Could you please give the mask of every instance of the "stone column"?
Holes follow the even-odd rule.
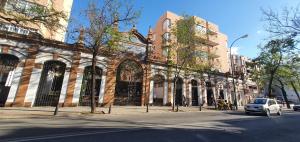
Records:
[[[35,66],[35,61],[38,50],[38,48],[36,44],[34,47],[32,47],[28,48],[27,53],[28,51],[28,56],[26,60],[25,61],[23,70],[20,81],[18,91],[17,89],[17,94],[14,101],[13,106],[21,107],[26,105],[25,102],[25,97],[29,84],[32,73]]]
[[[182,91],[182,97],[185,98],[185,102],[183,102],[185,104],[183,104],[184,106],[187,101],[187,86],[189,85],[186,85],[187,81],[186,83],[186,79],[183,78]],[[184,101],[184,99],[182,100]]]
[[[63,106],[64,103],[66,98],[67,91],[68,85],[70,74],[70,73],[69,69],[66,69],[64,75],[63,82],[60,94],[59,101],[59,106]]]
[[[201,83],[202,82],[198,81],[197,91],[198,93],[198,105],[201,105],[202,103],[202,94],[201,87]]]
[[[79,54],[78,52],[73,55],[71,67],[70,72],[68,83],[67,87],[66,96],[63,106],[75,106],[77,105],[72,103],[75,89],[75,86],[77,78],[78,69],[80,62],[80,52]]]
[[[78,68],[77,73],[76,82],[74,88],[74,92],[72,98],[72,104],[73,106],[77,106],[78,105],[80,96],[81,88],[83,77],[84,74],[82,73],[84,72],[83,69],[79,68],[81,69]]]
[[[103,101],[105,89],[106,81],[106,73],[105,72],[107,71],[103,71],[103,74],[101,78],[101,82],[99,96],[99,102],[97,103],[102,104],[103,104]]]
[[[143,92],[141,100],[141,104],[142,106],[148,104],[150,99],[149,96],[150,98],[150,89],[151,73],[151,66],[149,65],[145,65],[144,68],[143,84],[142,88]]]
[[[104,92],[105,96],[104,94],[103,105],[106,106],[112,104],[114,101],[115,90],[116,82],[116,75],[117,71],[116,60],[111,60],[110,64],[109,62],[108,65],[106,75],[106,83]]]
[[[168,91],[169,93],[168,89],[169,91],[168,86],[168,82],[169,81],[165,80],[164,85],[164,92],[163,105],[167,105],[168,101]]]
[[[149,104],[152,104],[153,103],[154,91],[154,83],[153,79],[151,79],[150,84],[150,93],[149,100]]]
[[[167,95],[167,105],[172,105],[173,101],[173,83],[171,79],[167,80],[168,83],[166,84],[168,84],[167,89],[168,94]]]
[[[203,96],[202,94],[203,99],[203,103],[205,103],[202,105],[207,106],[207,87],[205,85],[203,88],[203,94],[202,92]]]
[[[188,104],[186,105],[191,106],[192,104],[192,86],[191,81],[186,82],[188,83],[187,93],[188,95],[187,100],[188,98]]]
[[[8,96],[6,101],[5,106],[12,106],[14,101],[16,97],[16,95],[19,85],[20,80],[22,75],[23,70],[23,66],[24,64],[22,61],[15,70],[14,68],[14,70],[11,77],[12,78],[11,83],[11,84]]]
[[[175,98],[174,95],[174,82],[171,82],[170,85],[170,94],[169,92],[170,96],[170,100],[172,106],[173,103],[173,99]],[[174,105],[177,105],[175,103],[177,102],[174,101]]]

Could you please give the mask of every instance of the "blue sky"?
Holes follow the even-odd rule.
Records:
[[[228,45],[236,38],[242,35],[247,34],[250,36],[246,39],[241,40],[235,44],[238,53],[252,58],[257,56],[258,51],[257,46],[265,40],[268,34],[264,30],[264,22],[261,21],[262,16],[260,8],[271,8],[275,10],[280,10],[284,7],[297,6],[300,2],[299,0],[135,0],[134,6],[141,9],[141,17],[138,19],[137,28],[142,34],[146,35],[148,30],[149,26],[154,27],[156,23],[159,18],[164,12],[169,11],[176,13],[180,15],[185,14],[198,16],[216,24],[219,26],[220,31],[228,36]],[[87,0],[74,0],[72,12],[71,17],[77,19],[81,19],[79,15],[80,11],[81,11],[87,7]]]

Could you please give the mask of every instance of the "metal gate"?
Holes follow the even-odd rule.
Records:
[[[45,62],[41,76],[37,94],[35,101],[34,106],[55,106],[59,103],[59,99],[63,81],[66,65],[63,63],[59,61],[48,61],[46,62]]]
[[[117,70],[117,75],[116,79],[117,81],[115,90],[116,92],[114,102],[115,105],[134,105],[138,106],[141,105],[142,91],[143,71],[140,65],[133,61],[127,60],[120,64]]]
[[[196,80],[192,80],[191,82],[192,86],[192,106],[197,106],[199,104],[198,101],[199,97],[198,92],[198,84]]]
[[[186,100],[183,99],[183,80],[180,78],[178,78],[176,82],[176,89],[175,104],[181,105],[179,106],[183,105],[184,102],[182,102]]]
[[[163,105],[164,89],[165,88],[164,84],[165,80],[163,76],[161,75],[155,75],[153,79],[154,83],[153,90],[153,105],[157,106],[161,106]]]
[[[214,95],[212,88],[212,83],[210,82],[206,82],[207,94],[207,105],[209,106],[213,106],[215,104],[215,100]]]
[[[141,82],[132,82],[118,81],[117,86],[117,90],[115,98],[115,100],[114,104],[117,105],[134,105],[138,106],[141,105],[141,98],[142,86]]]
[[[91,105],[91,101],[92,91],[91,87],[92,77],[91,79],[92,73],[91,75],[92,66],[89,66],[85,68],[84,73],[81,89],[79,103],[80,106],[89,106]],[[96,67],[95,78],[95,90],[94,88],[95,94],[95,98],[96,106],[98,105],[100,89],[102,73],[102,69],[98,67]]]
[[[10,88],[14,73],[14,70],[19,62],[19,58],[13,55],[7,54],[0,54],[0,107],[6,106],[5,105],[9,92]]]

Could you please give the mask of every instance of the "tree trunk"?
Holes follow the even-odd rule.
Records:
[[[175,107],[176,95],[176,90],[177,84],[176,86],[177,81],[177,77],[175,76],[174,80],[173,89],[173,101],[172,110],[175,111]]]
[[[292,84],[293,89],[297,96],[300,103],[300,97],[298,92],[293,81],[291,81],[291,86]]]
[[[214,83],[215,87],[214,85],[215,89],[214,87],[215,91],[213,95],[213,98],[215,103],[214,104],[216,110],[217,108],[217,102],[218,104],[217,99],[217,94],[218,96],[217,92],[218,94],[217,87],[217,81],[215,81],[215,75],[214,78]]]
[[[271,73],[270,79],[268,85],[268,86],[267,90],[268,88],[267,93],[268,97],[272,97],[271,96],[272,91],[271,93],[272,90],[272,85],[274,77],[274,73]]]
[[[96,55],[98,54],[94,53],[93,52],[92,63],[92,69],[91,73],[92,75],[91,90],[91,113],[95,113],[96,104],[95,103],[95,78],[96,62]]]
[[[285,90],[284,85],[280,79],[278,79],[279,82],[281,86],[280,88],[282,92],[284,99],[287,105],[287,108],[290,109],[290,105],[288,101],[287,95]]]

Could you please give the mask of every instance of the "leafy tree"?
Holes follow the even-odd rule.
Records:
[[[260,47],[261,51],[259,56],[256,59],[257,63],[261,66],[261,71],[256,75],[261,75],[262,77],[260,82],[268,81],[267,84],[268,85],[267,90],[267,96],[272,97],[271,92],[271,90],[275,76],[279,69],[284,63],[283,60],[285,55],[294,49],[294,43],[293,39],[289,38],[285,39],[278,39],[272,40],[265,45],[266,46]]]
[[[262,9],[263,17],[264,22],[265,20],[266,26],[266,31],[270,33],[270,38],[281,38],[285,39],[290,40],[291,48],[279,48],[283,55],[282,64],[278,68],[278,72],[274,73],[277,81],[280,85],[275,84],[276,86],[281,88],[283,95],[287,95],[284,89],[284,86],[292,87],[295,92],[300,100],[299,94],[297,90],[299,90],[299,52],[299,46],[297,46],[300,40],[299,38],[300,32],[300,16],[299,5],[295,7],[285,7],[279,12],[269,9],[268,10]],[[268,69],[264,69],[265,73],[268,73]],[[271,83],[272,78],[271,76],[270,81]],[[284,96],[285,100],[287,98]],[[270,88],[270,82],[269,85]]]
[[[294,83],[298,81],[300,73],[299,70],[300,68],[299,63],[299,59],[298,55],[289,55],[285,60],[285,64],[281,67],[279,69],[277,75],[277,79],[281,86],[282,89],[283,87],[282,92],[285,96],[286,94],[284,89],[284,85],[289,86],[287,87],[293,88],[294,91],[297,96],[299,101],[300,101],[300,98],[298,90],[299,90],[299,85],[300,84]]]
[[[167,42],[169,43],[168,62],[168,68],[169,66],[168,72],[171,72],[173,68],[175,68],[174,75],[175,75],[173,85],[173,105],[172,107],[174,111],[175,109],[176,87],[177,82],[179,78],[179,74],[182,72],[187,73],[191,71],[199,72],[203,73],[205,71],[210,67],[209,63],[214,56],[207,51],[203,49],[204,45],[204,39],[196,31],[195,27],[198,23],[193,16],[184,15],[182,18],[176,21],[175,25],[172,25],[171,34],[171,38]],[[178,110],[178,102],[177,105],[177,112]]]
[[[34,25],[40,28],[41,24],[51,32],[56,32],[57,30],[61,30],[64,26],[62,21],[66,21],[67,19],[67,15],[68,14],[63,11],[59,11],[54,8],[51,4],[46,6],[38,5],[36,0],[35,0],[30,5],[26,6],[26,7],[16,3],[20,3],[23,1],[13,0],[2,0],[0,3],[0,21],[18,26]],[[4,3],[6,3],[5,7]],[[52,0],[51,1],[50,3],[52,3]]]
[[[91,88],[95,88],[95,67],[97,63],[97,57],[100,53],[105,54],[111,54],[118,51],[120,43],[124,36],[118,29],[118,24],[122,24],[126,29],[126,26],[131,25],[136,21],[139,15],[139,11],[136,11],[131,1],[110,0],[90,0],[89,3],[89,7],[83,13],[87,18],[87,23],[83,24],[79,24],[75,29],[74,36],[79,31],[81,31],[80,41],[88,50],[92,55],[92,68],[91,72],[92,76]],[[91,91],[91,113],[94,113],[96,105],[95,100],[95,91]]]

